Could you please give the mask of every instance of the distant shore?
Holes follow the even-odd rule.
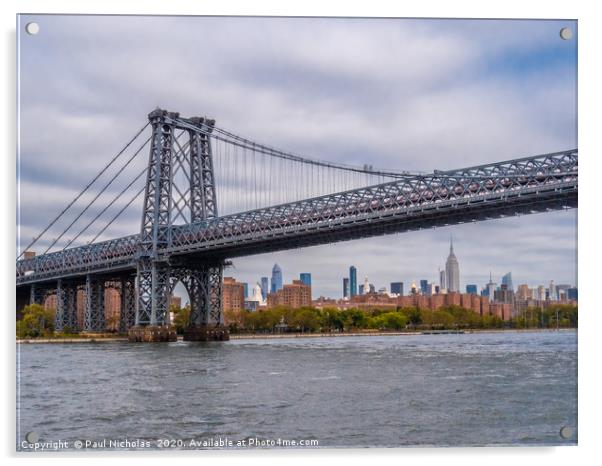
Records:
[[[480,333],[528,332],[549,332],[576,331],[578,328],[570,328],[550,329],[528,328],[526,329],[477,329],[455,330],[430,330],[379,332],[356,332],[334,333],[292,333],[270,334],[231,334],[229,339],[234,340],[305,338],[355,337],[384,336],[440,335]],[[118,336],[97,336],[93,337],[87,336],[68,338],[49,338],[27,339],[17,339],[16,344],[61,344],[84,343],[97,343],[128,342],[128,337],[120,335]],[[183,341],[180,334],[177,341]]]

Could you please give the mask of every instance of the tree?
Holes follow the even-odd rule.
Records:
[[[357,329],[365,327],[367,322],[367,318],[366,314],[362,311],[358,309],[353,308],[344,312],[344,319],[345,327],[347,330],[355,328]]]
[[[343,316],[341,311],[336,308],[324,308],[321,315],[321,328],[330,331],[334,331],[332,330],[341,331],[344,329],[344,321]]]
[[[320,324],[319,314],[316,309],[306,308],[302,308],[297,310],[294,317],[293,326],[300,328],[302,332],[307,331],[312,332],[318,329]]]
[[[184,330],[189,326],[190,312],[190,306],[188,305],[183,308],[178,309],[176,313],[174,308],[174,316],[173,323],[176,328],[176,332],[180,334],[184,333]]]
[[[38,304],[32,304],[25,307],[23,311],[23,318],[17,322],[17,336],[21,338],[34,338],[42,336],[49,336],[54,332],[55,326],[55,312],[52,310],[47,310],[42,306]]]
[[[372,326],[379,329],[398,330],[404,329],[407,323],[406,317],[400,312],[387,312],[378,315],[372,319]]]
[[[409,322],[413,325],[418,325],[422,323],[422,318],[421,311],[417,308],[409,308],[411,309],[404,310],[404,312],[408,318]]]

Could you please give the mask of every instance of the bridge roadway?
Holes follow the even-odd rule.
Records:
[[[220,217],[197,223],[169,227],[169,245],[158,250],[158,260],[163,259],[174,265],[197,264],[209,260],[222,259],[387,234],[511,216],[577,207],[578,187],[578,153],[577,149],[568,151],[443,172],[437,171],[430,175],[413,176],[378,185]],[[36,283],[51,282],[60,278],[82,279],[89,273],[114,276],[135,272],[139,251],[139,234],[43,255],[17,262],[17,288]]]

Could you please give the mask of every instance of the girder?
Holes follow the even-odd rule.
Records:
[[[104,281],[100,278],[89,274],[86,278],[85,293],[84,324],[84,331],[89,332],[101,332],[105,330],[105,317],[104,294]]]
[[[135,325],[136,315],[136,288],[135,277],[133,275],[121,279],[120,284],[120,310],[119,331],[123,333],[127,332],[131,327]]]
[[[578,153],[577,149],[568,151],[449,171],[437,171],[431,175],[414,176],[378,185],[220,217],[210,215],[207,193],[203,191],[206,219],[188,224],[168,227],[156,232],[157,244],[154,254],[148,255],[152,229],[143,229],[141,234],[44,255],[17,262],[17,285],[44,282],[92,272],[138,269],[139,303],[142,322],[150,322],[152,318],[152,288],[149,284],[154,270],[163,284],[170,280],[160,265],[152,265],[157,260],[166,267],[178,257],[187,256],[224,258],[314,244],[318,244],[398,231],[497,218],[503,215],[527,214],[536,211],[576,207],[578,187]],[[157,216],[160,225],[164,222],[165,204],[162,200],[153,204],[163,216]],[[154,291],[163,304],[166,293],[161,287]],[[167,308],[165,303],[165,309],[155,310],[155,319],[165,315]],[[165,150],[165,136],[158,146]],[[211,185],[208,180],[203,189]]]

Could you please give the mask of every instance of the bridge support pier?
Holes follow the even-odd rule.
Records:
[[[119,333],[127,333],[129,329],[135,325],[136,317],[136,300],[135,277],[129,277],[121,279],[120,300],[120,312]]]
[[[57,331],[62,331],[66,328],[75,331],[77,327],[77,288],[73,285],[65,282],[61,279],[57,280],[56,298],[57,296],[55,327]]]
[[[169,325],[164,325],[160,326],[156,325],[149,325],[145,326],[135,326],[130,328],[128,332],[128,340],[131,342],[168,342],[177,341],[177,334],[175,328]]]
[[[229,330],[224,324],[222,308],[222,289],[223,267],[222,263],[215,263],[201,266],[191,271],[189,292],[191,304],[191,309],[189,325],[184,334],[184,341],[220,341],[229,340]]]
[[[84,326],[84,332],[101,332],[105,330],[104,288],[104,281],[89,274],[86,276],[85,295]]]
[[[46,296],[46,290],[41,286],[34,283],[31,285],[30,292],[30,300],[29,304],[33,304],[44,305],[44,301]]]
[[[168,308],[170,268],[166,263],[154,260],[150,257],[141,257],[138,264],[137,303],[135,318],[135,325],[128,330],[128,339],[132,342],[154,342],[177,341],[176,331],[169,323],[169,312]]]

